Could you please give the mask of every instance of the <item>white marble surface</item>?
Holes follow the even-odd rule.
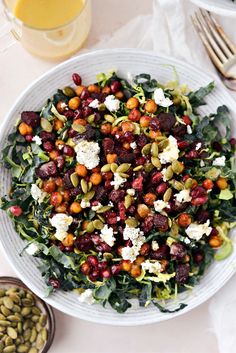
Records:
[[[54,343],[49,353],[122,353],[209,353],[218,353],[216,338],[210,327],[208,311],[208,301],[195,310],[171,321],[167,321],[159,324],[136,327],[115,327],[93,324],[73,318],[55,310],[57,328]],[[17,43],[5,52],[0,54],[0,119],[3,119],[4,115],[9,109],[16,98],[26,86],[50,68],[55,65],[55,62],[47,62],[30,55]],[[86,44],[87,49],[103,36],[114,31],[129,20],[138,15],[151,12],[152,0],[93,0],[93,24],[91,33]],[[0,275],[10,275],[14,276],[14,272],[0,250]]]

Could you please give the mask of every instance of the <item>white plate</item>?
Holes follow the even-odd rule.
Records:
[[[200,7],[220,15],[230,17],[236,17],[236,1],[226,0],[189,0],[191,1]]]
[[[5,213],[0,213],[1,228],[0,233],[1,243],[9,261],[20,278],[37,295],[56,308],[66,313],[76,317],[94,322],[113,325],[137,325],[153,323],[169,319],[182,314],[194,308],[208,299],[228,281],[235,271],[236,257],[236,251],[225,261],[214,263],[207,272],[199,285],[195,287],[191,293],[186,293],[178,300],[189,304],[184,310],[171,314],[162,314],[156,307],[139,308],[135,302],[135,306],[124,314],[118,314],[109,307],[104,308],[99,305],[90,306],[79,303],[74,293],[58,292],[44,299],[45,284],[37,268],[38,260],[26,254],[20,257],[19,255],[25,244],[16,233],[11,222]],[[71,73],[79,72],[86,83],[94,82],[96,74],[100,72],[106,72],[111,69],[118,69],[118,73],[125,78],[129,72],[133,75],[141,73],[149,73],[161,82],[165,82],[173,78],[171,65],[176,67],[181,82],[186,83],[194,90],[209,83],[213,78],[191,66],[172,58],[156,56],[155,53],[125,49],[105,50],[94,52],[76,57],[54,68],[40,78],[24,91],[12,108],[1,127],[0,144],[0,150],[5,145],[7,136],[10,132],[18,114],[24,110],[36,110],[41,108],[45,102],[58,88],[71,84]],[[221,83],[217,81],[217,87],[207,99],[208,105],[201,108],[202,112],[208,114],[216,111],[218,105],[225,104],[230,108],[231,112],[236,111],[236,104],[226,91]],[[1,194],[6,194],[10,185],[10,179],[8,171],[2,168],[0,176]],[[177,301],[174,306],[178,305]]]

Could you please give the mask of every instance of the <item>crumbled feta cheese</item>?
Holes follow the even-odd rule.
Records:
[[[98,202],[98,204],[96,205],[91,207],[92,210],[95,211],[99,210],[102,206],[103,208],[103,205],[102,204]]]
[[[47,193],[42,191],[36,184],[32,184],[31,186],[31,190],[30,191],[33,198],[35,200],[39,203],[42,203],[44,199],[47,195]]]
[[[138,228],[129,227],[127,224],[124,230],[123,235],[124,240],[131,240],[133,245],[132,247],[124,247],[122,250],[121,254],[123,259],[128,260],[132,262],[136,259],[142,246],[145,241],[145,237],[143,236],[143,232]]]
[[[129,227],[127,224],[123,232],[123,236],[124,240],[130,240],[128,239],[132,240],[132,242],[136,240],[141,236],[143,236],[143,232],[140,229],[140,228]]]
[[[116,240],[113,234],[113,228],[111,227],[109,228],[107,224],[101,229],[101,233],[100,235],[103,240],[110,246],[114,246],[115,240]]]
[[[99,99],[94,99],[89,105],[89,107],[96,109],[99,107],[100,103],[98,100]]]
[[[186,244],[190,244],[191,242],[189,238],[188,237],[184,237],[183,242]]]
[[[151,247],[153,251],[155,251],[159,249],[159,245],[157,241],[153,240],[151,244]]]
[[[132,149],[136,149],[137,147],[137,146],[136,142],[132,142],[131,144],[130,142],[130,146]]]
[[[26,251],[29,255],[33,255],[37,253],[39,251],[38,247],[35,243],[31,243],[26,249]]]
[[[190,125],[187,125],[187,132],[188,134],[192,134],[192,129]]]
[[[154,207],[155,211],[160,213],[164,210],[162,209],[169,208],[169,206],[168,202],[166,202],[162,200],[157,200],[155,201],[154,202]]]
[[[58,240],[63,241],[67,235],[67,231],[69,227],[73,221],[73,217],[67,215],[62,213],[57,213],[59,214],[54,215],[50,220],[51,225],[56,228],[56,231],[55,236]]]
[[[79,140],[74,148],[77,155],[76,158],[79,163],[85,165],[87,169],[92,169],[96,167],[99,163],[99,156],[100,148],[97,142],[91,142],[84,140]]]
[[[112,201],[109,201],[108,206],[114,207],[114,205]]]
[[[121,219],[118,215],[117,220],[118,221],[122,220]]]
[[[120,176],[119,173],[114,173],[114,181],[111,181],[111,185],[114,185],[114,189],[116,190],[120,189],[118,188],[123,185],[127,180],[127,179]]]
[[[177,143],[177,141],[171,134],[168,138],[168,146],[159,154],[159,158],[162,165],[163,164],[174,162],[173,161],[178,159],[179,155],[179,151]]]
[[[147,260],[141,264],[142,269],[149,272],[150,273],[158,274],[160,272],[161,268],[161,264],[157,261],[150,262],[152,261],[149,260]]]
[[[205,162],[202,160],[200,160],[200,167],[204,167],[205,166]]]
[[[126,246],[128,247],[123,247],[121,251],[122,258],[125,260],[130,260],[128,261],[134,262],[137,257],[139,254],[140,248],[135,246],[130,247]]]
[[[90,202],[87,200],[86,199],[82,199],[80,205],[83,209],[84,208],[90,207]]]
[[[161,173],[163,177],[163,181],[166,182],[167,180],[165,174],[167,170],[167,168],[163,168],[161,172]]]
[[[104,103],[106,107],[110,112],[114,112],[118,110],[119,110],[120,105],[120,101],[117,99],[116,99],[114,95],[111,95],[107,96],[104,102]]]
[[[202,143],[200,142],[196,144],[195,150],[199,150],[202,146]]]
[[[78,299],[80,303],[85,303],[89,305],[91,305],[95,303],[95,299],[94,299],[92,290],[91,289],[87,289],[79,295]]]
[[[180,203],[185,202],[189,202],[193,199],[192,198],[190,195],[190,189],[183,189],[185,190],[181,190],[178,194],[175,194],[176,201]]]
[[[32,138],[32,142],[33,140],[37,145],[41,145],[42,143],[42,139],[37,135],[36,135]]]
[[[154,99],[156,104],[163,107],[168,107],[173,104],[173,101],[169,99],[171,98],[165,97],[164,92],[162,88],[157,88],[156,90],[155,88],[154,95]]]
[[[214,166],[218,166],[222,167],[225,166],[226,157],[224,156],[219,157],[215,158],[215,159],[212,164]]]
[[[210,220],[207,220],[204,224],[192,223],[187,227],[185,231],[189,238],[197,241],[201,239],[204,234],[205,234],[208,236],[209,236],[212,230],[212,227],[209,226],[210,222]]]
[[[126,190],[127,194],[131,195],[129,196],[134,196],[135,194],[135,189],[131,188]]]

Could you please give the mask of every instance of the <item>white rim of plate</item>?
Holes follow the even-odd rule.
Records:
[[[206,0],[189,0],[196,5],[209,11],[223,16],[228,17],[235,18],[236,16],[236,3],[234,4],[235,6],[235,10],[234,10],[230,8],[222,7],[219,3],[213,4],[210,3],[205,1]],[[224,0],[226,1],[228,0]]]

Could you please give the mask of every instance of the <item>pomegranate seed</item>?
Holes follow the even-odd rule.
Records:
[[[68,156],[71,157],[75,156],[74,155],[74,150],[71,146],[67,145],[66,144],[63,148],[63,153]]]
[[[140,157],[135,161],[137,162],[135,162],[137,166],[142,165],[144,165],[146,162],[146,158],[144,157]]]
[[[88,255],[87,261],[91,266],[96,267],[98,264],[98,258],[96,256],[90,255],[89,257]]]
[[[113,81],[110,85],[111,91],[113,93],[117,93],[121,88],[121,83],[118,81],[117,80]]]
[[[51,286],[55,289],[59,289],[61,285],[59,280],[55,278],[49,278],[49,279],[48,281]]]
[[[80,86],[82,82],[81,76],[79,74],[75,73],[72,75],[72,79],[75,84],[75,85]]]
[[[89,263],[85,262],[81,265],[80,269],[81,271],[84,275],[88,275],[91,271],[91,265],[90,267]]]
[[[184,182],[191,177],[187,174],[182,177],[182,181]]]
[[[117,265],[112,265],[111,268],[111,273],[114,275],[118,275],[121,270],[121,264],[115,264]]]
[[[65,247],[61,242],[58,246],[59,250],[64,251],[65,251]]]
[[[11,206],[10,209],[10,211],[14,217],[19,217],[22,213],[23,212],[21,207],[19,206]]]
[[[161,183],[161,184],[157,186],[156,191],[158,194],[165,194],[163,193],[167,190],[168,186],[168,183],[164,182]]]
[[[64,116],[65,115],[67,119],[71,119],[74,118],[75,115],[73,111],[72,110],[68,110],[64,112]]]
[[[54,146],[52,142],[51,141],[47,141],[43,143],[43,149],[47,152],[52,152],[54,148]]]
[[[183,120],[186,125],[191,125],[192,123],[192,122],[189,116],[186,115],[182,117]]]
[[[89,279],[94,282],[95,281],[96,281],[99,276],[99,271],[98,270],[94,270],[89,276]]]
[[[27,142],[32,142],[33,136],[31,135],[27,135],[26,134],[25,139]]]
[[[179,149],[182,150],[186,149],[189,145],[189,142],[187,141],[178,141],[177,144]]]
[[[202,184],[205,189],[207,190],[211,190],[213,188],[214,184],[212,180],[210,179],[205,179]]]
[[[217,236],[219,233],[217,229],[216,228],[212,228],[210,235],[211,236]]]
[[[87,106],[83,108],[82,112],[84,117],[88,117],[89,115],[93,114],[93,109],[90,107]]]
[[[204,259],[204,254],[202,252],[198,251],[196,251],[193,255],[193,259],[196,264],[200,264]]]
[[[87,88],[84,88],[80,96],[81,100],[87,100],[85,99],[89,98],[89,90],[88,92]]]
[[[193,204],[191,205],[198,206],[205,204],[208,200],[208,196],[201,196],[203,197],[199,197],[195,199],[192,199],[191,203]]]
[[[108,262],[106,261],[102,261],[98,263],[98,269],[101,270],[105,270],[107,268],[108,264]]]
[[[111,273],[110,269],[106,269],[101,272],[102,277],[107,279],[111,277]]]
[[[186,152],[185,156],[188,160],[189,159],[197,158],[198,156],[198,152],[195,150],[191,150],[193,151],[189,151],[187,154]]]

